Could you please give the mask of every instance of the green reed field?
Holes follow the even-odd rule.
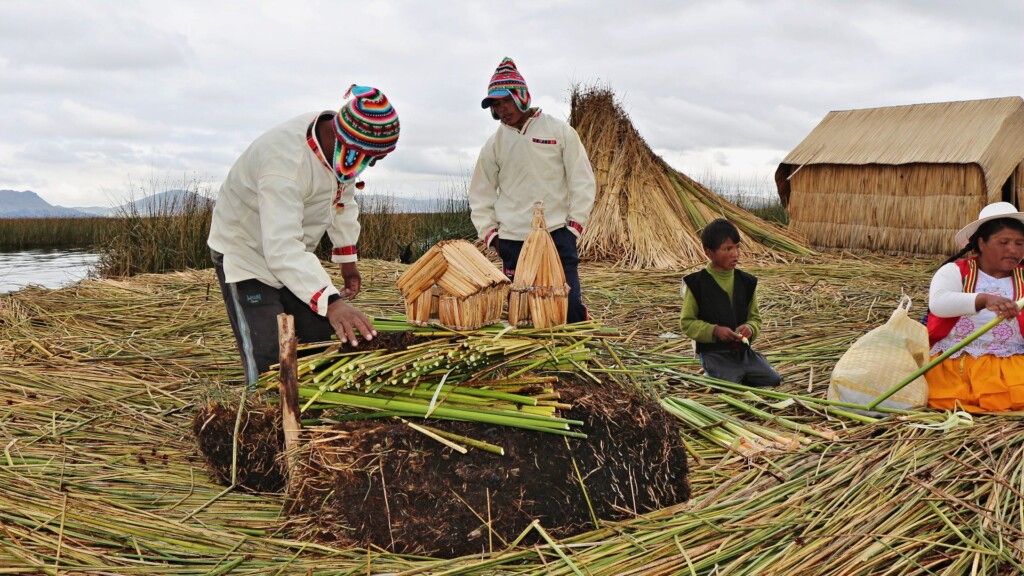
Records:
[[[90,217],[87,218],[0,218],[0,251],[8,251],[43,248],[71,248],[90,247],[100,244],[122,225],[111,218],[103,217]]]

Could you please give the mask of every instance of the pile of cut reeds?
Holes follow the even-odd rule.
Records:
[[[760,260],[784,262],[813,253],[801,238],[776,225],[765,221],[715,194],[684,174],[672,168],[650,149],[608,87],[575,85],[572,90],[570,123],[578,133],[593,165],[597,189],[594,207],[580,243],[580,256],[592,259],[611,260],[624,267],[642,269],[681,269],[706,261],[699,235],[706,224],[717,218],[727,218],[742,231],[744,248]]]
[[[570,426],[581,424],[559,417],[555,410],[568,407],[558,401],[558,393],[552,387],[557,371],[586,373],[592,353],[588,344],[599,336],[594,327],[574,326],[572,330],[537,332],[532,331],[471,333],[455,335],[441,333],[399,350],[355,350],[334,344],[319,352],[303,356],[296,371],[301,410],[343,407],[359,411],[358,418],[377,417],[433,418],[494,424],[579,437],[579,433],[570,431]],[[272,392],[277,390],[279,378],[277,367],[261,375],[256,385]],[[378,320],[376,326],[379,333],[393,328],[402,322]]]
[[[542,202],[536,202],[529,234],[523,244],[516,266],[516,271],[509,300],[508,323],[514,326],[532,325],[536,328],[547,328],[564,324],[567,318],[569,289],[557,249],[547,229]]]
[[[608,263],[583,263],[589,310],[625,336],[591,346],[591,374],[638,384],[668,398],[687,398],[709,409],[704,424],[682,424],[679,431],[690,452],[692,501],[619,522],[600,520],[600,528],[564,540],[551,537],[543,523],[531,524],[518,539],[495,542],[479,554],[450,559],[389,554],[376,549],[327,547],[312,535],[297,539],[284,519],[289,504],[283,495],[230,492],[209,478],[190,440],[191,410],[222,390],[243,386],[244,378],[212,270],[82,283],[62,290],[31,288],[0,297],[0,356],[11,361],[0,363],[0,430],[4,435],[0,471],[0,562],[9,573],[44,574],[89,573],[170,575],[237,574],[595,574],[810,574],[826,576],[1017,574],[1022,569],[1021,534],[1024,422],[1017,414],[975,415],[971,426],[960,416],[935,412],[862,420],[836,413],[843,407],[823,405],[830,368],[854,340],[887,319],[904,291],[915,299],[914,313],[922,312],[929,279],[939,261],[832,255],[802,261],[798,266],[759,263],[746,269],[758,276],[763,329],[758,346],[787,379],[777,391],[749,391],[702,378],[686,338],[674,338],[681,304],[678,272],[622,270]],[[403,307],[394,281],[405,267],[389,262],[361,261],[364,286],[356,304],[374,316],[400,316]],[[747,434],[725,422],[752,431],[765,427],[802,440],[799,445],[742,454],[722,445]],[[835,435],[829,439],[787,426],[786,421]],[[709,439],[703,432],[725,430],[729,436]],[[740,400],[764,416],[725,400]],[[618,484],[629,498],[630,482]]]

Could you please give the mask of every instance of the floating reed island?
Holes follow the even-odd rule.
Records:
[[[243,377],[212,270],[143,276],[126,280],[90,280],[62,290],[30,288],[0,298],[0,432],[4,433],[0,472],[0,566],[9,573],[193,575],[226,574],[573,574],[822,575],[826,576],[1019,574],[1024,566],[1020,512],[1024,507],[1024,422],[1015,414],[965,416],[927,411],[868,418],[824,401],[830,369],[855,339],[886,320],[905,291],[920,312],[937,260],[839,255],[809,258],[796,267],[761,262],[747,267],[758,276],[764,327],[758,346],[787,379],[778,390],[747,390],[702,378],[686,338],[673,338],[680,307],[678,271],[625,270],[608,263],[585,262],[581,268],[590,312],[623,337],[592,339],[588,372],[603,381],[650,390],[675,422],[687,456],[690,497],[686,502],[614,521],[596,512],[598,527],[564,539],[551,535],[543,521],[533,522],[510,542],[495,538],[484,553],[448,558],[404,555],[377,548],[324,544],[316,524],[288,514],[296,504],[282,491],[238,490],[239,470],[226,481],[210,475],[191,429],[197,412],[211,403],[237,404]],[[360,306],[377,317],[400,317],[405,310],[394,282],[404,265],[363,260]],[[241,431],[250,419],[235,419],[220,439],[227,446],[248,444]],[[385,467],[380,494],[387,488],[393,517],[392,470]],[[634,492],[622,480],[616,484],[631,501]],[[577,403],[564,386],[560,402]],[[453,485],[449,500],[459,500],[461,485]],[[569,424],[572,430],[597,437],[583,426]],[[423,422],[436,429],[459,422]],[[473,510],[486,520],[487,506]]]
[[[812,254],[801,237],[758,217],[717,195],[683,173],[674,169],[653,152],[635,127],[609,87],[575,85],[571,92],[570,123],[580,136],[594,169],[596,184],[595,204],[579,245],[582,258],[614,261],[623,267],[641,269],[680,269],[695,266],[706,260],[700,240],[700,232],[707,223],[717,218],[727,218],[739,228],[744,236],[744,249],[758,259],[781,262]]]

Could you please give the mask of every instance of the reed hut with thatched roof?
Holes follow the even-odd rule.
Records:
[[[761,219],[710,191],[699,183],[671,167],[652,151],[615,98],[611,88],[595,86],[584,88],[578,85],[572,88],[570,123],[580,136],[594,169],[596,184],[596,196],[590,219],[579,244],[581,257],[598,260],[611,260],[626,268],[676,269],[690,267],[706,260],[699,236],[704,225],[717,218],[727,218],[744,233],[744,247],[757,258],[778,261],[813,253],[796,234]]]
[[[399,276],[397,283],[405,301],[407,322],[424,327],[433,321],[450,328],[460,330],[473,330],[499,321],[509,292],[510,280],[504,275],[471,243],[465,240],[450,240],[437,243]]]
[[[806,237],[813,247],[875,251],[897,254],[948,254],[955,251],[954,232],[976,218],[983,205],[1005,200],[1019,206],[1024,189],[1024,99],[1015,97],[840,111],[831,111],[781,163],[775,177],[780,197],[789,210],[791,230]]]

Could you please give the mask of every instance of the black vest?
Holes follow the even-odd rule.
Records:
[[[684,281],[689,291],[693,294],[698,306],[697,318],[710,324],[726,326],[734,330],[747,321],[749,307],[757,285],[757,278],[738,269],[734,269],[734,282],[732,303],[729,300],[729,296],[706,269],[684,276]],[[696,343],[698,353],[732,348],[735,343],[711,342],[710,343]]]

